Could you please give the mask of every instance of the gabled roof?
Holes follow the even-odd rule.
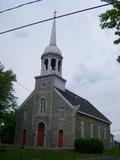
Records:
[[[92,117],[103,121],[107,123],[111,123],[104,115],[93,106],[90,102],[85,99],[81,97],[66,89],[64,90],[66,91],[63,91],[57,88],[57,89],[62,95],[63,96],[70,102],[73,106],[80,105],[78,112],[79,112]]]

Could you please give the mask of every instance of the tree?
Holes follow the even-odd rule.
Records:
[[[12,135],[14,129],[15,119],[15,109],[17,105],[16,100],[16,96],[15,98],[14,93],[13,82],[17,81],[16,80],[16,75],[14,74],[12,70],[5,70],[4,66],[0,63],[0,137],[5,137],[2,139],[8,138],[8,135],[10,140],[10,138],[9,134]]]
[[[9,111],[10,109],[15,108],[16,104],[16,98],[13,93],[14,93],[13,84],[14,81],[15,83],[16,79],[16,75],[11,71],[13,70],[7,70],[5,71],[4,67],[0,62],[0,118],[4,117],[4,114],[2,114],[6,111]]]
[[[4,123],[1,127],[0,135],[1,139],[1,142],[4,143],[9,144],[13,144],[14,142],[15,128],[15,111],[11,111],[9,112],[5,112],[4,115]]]
[[[120,57],[119,55],[117,59],[118,63],[120,63]]]
[[[116,35],[119,37],[115,40],[114,41],[115,44],[119,44],[120,42],[120,1],[118,0],[101,0],[101,1],[109,3],[112,5],[112,8],[107,10],[106,12],[101,14],[100,16],[100,20],[101,24],[100,25],[102,29],[106,29],[104,28],[111,29],[115,29],[115,33],[114,31],[115,35]]]

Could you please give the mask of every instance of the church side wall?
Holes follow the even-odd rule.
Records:
[[[110,146],[110,124],[108,124],[106,123],[93,118],[91,118],[87,116],[83,115],[79,113],[76,113],[75,126],[75,133],[76,133],[75,135],[76,139],[81,138],[96,138],[101,139],[104,143],[105,148],[109,148]],[[83,132],[82,130],[81,123],[83,123]],[[91,125],[93,126],[92,129],[93,127],[92,131],[93,130],[91,134]]]
[[[22,108],[16,112],[16,129],[15,140],[15,144],[18,145],[22,145],[22,143],[23,131],[26,130],[26,145],[32,145],[33,142],[31,126],[32,118],[32,113],[33,101],[33,97],[23,106],[22,107]]]
[[[75,135],[74,134],[75,132],[74,127],[75,129],[74,122],[74,112],[72,108],[58,95],[57,94],[55,91],[54,94],[53,108],[52,117],[52,143],[53,147],[58,147],[58,140],[59,130],[62,129],[63,131],[64,137],[63,144],[64,148],[73,148],[74,143],[74,139]],[[64,111],[64,116],[62,119],[60,116],[60,108],[62,107]]]

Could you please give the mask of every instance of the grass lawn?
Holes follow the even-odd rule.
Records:
[[[103,153],[105,156],[109,156],[120,157],[120,148],[115,148],[113,149],[107,150]]]
[[[112,149],[104,152],[103,155],[87,154],[78,153],[78,152],[71,150],[54,150],[38,149],[23,149],[25,150],[17,149],[4,149],[0,151],[0,160],[74,160],[78,159],[76,160],[87,158],[99,156],[106,156],[111,157],[109,156],[116,157],[120,157],[120,150],[118,149]]]
[[[0,153],[0,160],[73,160],[77,159],[90,157],[94,157],[96,155],[90,154],[84,154],[80,153],[70,150],[53,150],[37,149],[26,149],[22,150],[18,149],[3,149]]]

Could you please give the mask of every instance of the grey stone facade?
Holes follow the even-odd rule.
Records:
[[[15,141],[16,145],[22,145],[22,134],[24,129],[26,129],[26,146],[38,146],[37,143],[37,133],[38,125],[41,121],[45,124],[45,128],[44,147],[58,147],[58,133],[61,128],[64,132],[64,139],[63,143],[65,148],[73,148],[74,146],[74,140],[79,138],[100,138],[98,139],[104,140],[104,143],[106,147],[110,145],[110,124],[96,118],[93,118],[89,116],[82,114],[78,111],[79,107],[73,106],[63,97],[55,87],[54,85],[55,79],[55,75],[48,77],[38,77],[36,78],[36,82],[35,89],[32,94],[26,101],[18,110],[17,112],[16,129],[16,136]],[[46,101],[46,109],[44,113],[40,113],[40,100],[44,97]],[[60,118],[60,108],[63,107],[64,111],[64,117]],[[91,136],[91,123],[93,126],[93,133],[92,137]],[[81,129],[81,121],[83,124],[83,132]]]
[[[110,126],[109,124],[93,118],[91,118],[87,116],[83,115],[79,113],[76,113],[75,120],[75,130],[76,136],[75,134],[76,139],[81,138],[95,138],[102,140],[104,142],[105,148],[109,147],[110,145]],[[84,124],[84,136],[82,137],[81,132],[81,122],[85,123]],[[93,125],[93,133],[91,136],[91,125]]]

